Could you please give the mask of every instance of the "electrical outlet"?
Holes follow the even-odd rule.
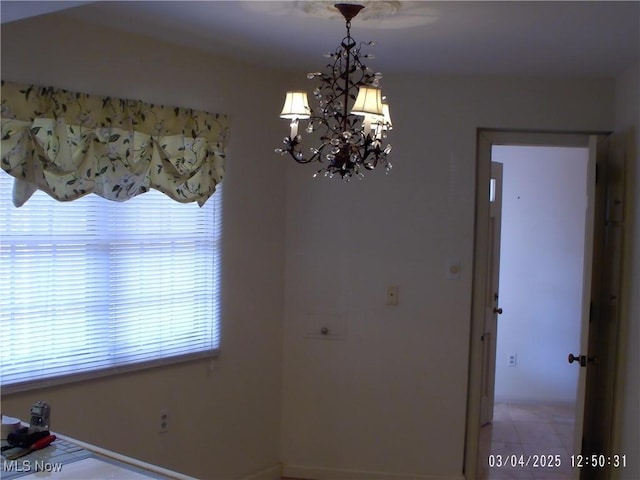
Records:
[[[169,420],[169,410],[167,409],[161,409],[159,413],[159,421],[158,428],[159,426],[158,432],[161,433],[166,433],[168,432]]]
[[[507,360],[507,366],[510,367],[516,367],[517,365],[517,355],[516,353],[512,353],[508,355]]]

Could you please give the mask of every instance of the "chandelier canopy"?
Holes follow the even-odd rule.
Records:
[[[315,110],[310,109],[306,91],[288,91],[280,117],[290,120],[290,136],[284,138],[285,147],[275,150],[282,155],[290,154],[297,163],[307,163],[318,161],[324,165],[313,176],[323,173],[330,178],[337,174],[347,181],[354,177],[363,178],[365,170],[373,170],[380,162],[388,173],[392,166],[387,158],[392,146],[383,143],[392,127],[388,104],[384,102],[380,86],[381,74],[373,71],[362,63],[361,59],[371,59],[374,55],[361,53],[361,45],[373,45],[373,42],[357,44],[350,34],[351,21],[364,7],[360,5],[339,3],[335,5],[345,19],[347,34],[335,52],[326,54],[334,62],[327,65],[327,73],[315,72],[307,74],[307,79],[319,79],[320,85],[312,91],[319,107]],[[309,134],[318,129],[320,144],[310,148],[309,155],[305,157],[302,150],[302,137],[298,132],[298,120],[308,120],[306,130]]]

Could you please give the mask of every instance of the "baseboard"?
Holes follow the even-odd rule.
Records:
[[[432,475],[401,473],[364,471],[356,470],[334,469],[294,465],[285,465],[283,468],[283,476],[301,478],[312,480],[465,480],[463,474],[453,475]]]
[[[238,480],[281,480],[282,474],[282,464],[277,465],[273,466],[256,473],[243,477]]]

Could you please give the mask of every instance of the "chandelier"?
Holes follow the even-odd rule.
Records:
[[[280,117],[290,120],[290,135],[284,138],[284,147],[275,150],[282,155],[288,154],[297,162],[303,164],[318,161],[324,165],[313,176],[323,174],[329,178],[339,174],[346,182],[354,177],[363,178],[365,170],[372,170],[380,163],[389,172],[392,166],[387,157],[392,148],[390,144],[383,145],[392,126],[389,113],[389,107],[381,93],[380,82],[382,75],[365,66],[360,59],[372,59],[372,54],[361,54],[361,46],[375,44],[372,42],[357,44],[350,34],[351,21],[364,7],[360,5],[339,3],[335,5],[345,19],[347,34],[335,52],[326,54],[334,62],[327,65],[327,73],[316,72],[307,74],[307,79],[317,79],[321,84],[312,92],[318,104],[318,110],[312,110],[309,106],[307,93],[303,91],[288,91]],[[302,137],[298,132],[298,120],[307,120],[306,133],[318,131],[320,144],[310,148],[309,155],[305,157],[302,147]]]

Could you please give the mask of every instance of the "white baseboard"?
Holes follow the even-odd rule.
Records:
[[[378,472],[354,470],[334,469],[293,465],[285,465],[283,468],[283,476],[297,477],[301,478],[317,480],[465,480],[463,474],[445,476],[441,475],[410,474],[406,473]]]
[[[281,480],[282,472],[282,465],[278,464],[278,465],[273,466],[256,473],[243,477],[238,480]]]

